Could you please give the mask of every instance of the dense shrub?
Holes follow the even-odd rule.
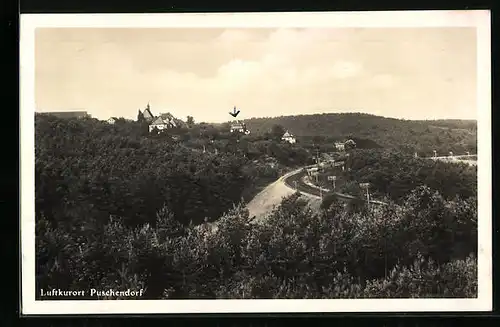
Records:
[[[37,234],[38,264],[46,269],[39,271],[37,282],[44,287],[64,286],[69,289],[87,287],[146,288],[145,298],[347,298],[372,297],[473,297],[477,295],[476,238],[475,209],[456,211],[465,205],[461,202],[447,202],[438,194],[425,187],[414,190],[407,200],[408,206],[393,205],[354,213],[336,201],[316,214],[298,194],[286,198],[261,224],[251,223],[247,211],[240,206],[231,210],[214,224],[183,226],[176,221],[167,206],[158,211],[154,228],[149,223],[133,229],[112,218],[102,229],[85,234],[82,241],[83,249],[79,251],[75,236],[83,233],[66,234],[57,230],[46,230]],[[61,263],[57,271],[47,273],[51,256],[58,257]],[[450,251],[455,245],[458,238],[462,244],[460,251]],[[38,223],[40,229],[46,228],[44,223]]]

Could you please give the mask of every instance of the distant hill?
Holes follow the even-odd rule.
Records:
[[[440,120],[416,120],[413,122],[418,122],[426,124],[433,127],[445,128],[460,129],[464,129],[476,131],[477,129],[477,121],[475,120],[470,120],[448,119],[442,119]]]
[[[35,112],[35,115],[49,115],[64,119],[79,118],[88,118],[92,117],[85,111],[58,111],[60,112],[54,111],[56,112]]]
[[[254,134],[263,134],[267,132],[276,124],[281,125],[302,140],[318,137],[322,137],[331,140],[343,140],[349,137],[373,146],[387,147],[404,148],[430,155],[434,149],[441,153],[447,153],[451,150],[455,153],[475,152],[477,148],[477,122],[473,120],[406,120],[383,117],[360,113],[329,113],[323,114],[288,116],[260,118],[253,118],[245,120],[247,127]]]

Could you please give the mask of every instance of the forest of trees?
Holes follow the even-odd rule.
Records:
[[[477,297],[477,200],[466,190],[475,171],[469,169],[422,165],[421,174],[430,173],[438,182],[423,179],[417,184],[404,184],[404,176],[421,176],[412,168],[397,168],[403,159],[408,166],[417,164],[406,157],[391,157],[378,150],[369,151],[370,156],[352,155],[353,179],[370,181],[389,194],[389,206],[370,211],[363,206],[343,206],[333,198],[318,212],[312,210],[296,194],[284,200],[262,224],[252,222],[243,204],[258,188],[290,169],[312,163],[313,154],[307,147],[283,143],[276,139],[277,129],[270,128],[266,133],[238,136],[230,134],[225,125],[215,126],[191,121],[188,127],[150,135],[146,123],[121,120],[112,125],[91,118],[67,120],[49,116],[35,116],[35,135],[36,267],[37,288],[76,290],[94,288],[145,289],[147,299],[172,298],[348,298],[373,297]],[[394,194],[384,188],[385,178],[370,175],[367,164],[396,177],[395,169],[403,169],[397,180],[404,190]],[[456,184],[456,188],[448,193],[447,181]]]
[[[146,124],[122,119],[112,126],[94,119],[74,120],[63,120],[50,116],[36,116],[35,154],[36,160],[36,196],[37,212],[53,221],[64,220],[68,212],[79,211],[70,214],[76,216],[83,214],[95,217],[118,215],[134,224],[147,221],[165,202],[175,214],[176,219],[185,224],[202,222],[215,219],[242,198],[246,198],[261,186],[277,178],[283,169],[307,164],[311,160],[309,153],[302,148],[261,139],[254,139],[250,136],[240,138],[208,125],[198,125],[189,129],[177,129],[150,136]]]
[[[408,153],[419,152],[421,156],[431,156],[435,149],[439,154],[446,155],[451,151],[458,154],[473,153],[477,153],[477,121],[451,120],[421,121],[402,120],[358,113],[340,113],[338,114],[323,114],[288,116],[268,118],[253,118],[244,121],[252,133],[261,134],[265,133],[276,124],[281,125],[303,140],[309,140],[315,138],[323,138],[323,143],[351,138],[357,141],[358,147],[369,148],[376,148],[380,147],[398,149]]]
[[[205,218],[215,219],[239,200],[245,186],[249,181],[242,171],[243,160],[234,154],[222,153],[216,156],[208,153],[201,153],[168,143],[142,137],[129,126],[111,126],[93,120],[65,121],[50,117],[36,120],[36,169],[35,173],[37,218],[43,217],[53,223],[69,223],[69,228],[75,228],[77,220],[85,225],[92,218],[104,223],[109,216],[119,215],[127,225],[134,226],[150,221],[163,205],[168,205],[178,220],[185,224],[203,222]]]
[[[175,298],[295,298],[477,297],[477,272],[476,249],[477,226],[474,218],[478,211],[473,201],[468,204],[445,201],[439,194],[421,186],[409,195],[405,206],[391,205],[378,212],[350,211],[335,202],[319,213],[312,212],[296,194],[284,200],[263,224],[251,224],[246,211],[240,207],[231,210],[218,221],[216,231],[205,225],[197,227],[180,225],[166,206],[157,212],[155,226],[148,224],[128,228],[118,216],[99,227],[94,226],[92,232],[76,238],[68,232],[52,227],[43,220],[37,223],[38,285],[45,288],[80,289],[90,288],[146,289],[146,299]]]

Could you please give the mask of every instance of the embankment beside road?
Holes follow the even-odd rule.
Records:
[[[301,173],[304,168],[300,168],[285,174],[276,181],[266,187],[249,202],[246,207],[249,211],[250,217],[256,216],[255,221],[260,221],[265,218],[266,214],[273,210],[274,207],[280,204],[283,198],[293,194],[297,191],[287,183],[287,179]],[[303,197],[308,200],[311,207],[314,208],[319,207],[320,201],[319,197],[309,193],[302,193]]]

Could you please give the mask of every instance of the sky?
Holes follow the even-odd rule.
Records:
[[[188,29],[164,28],[37,28],[35,36],[35,93],[36,111],[55,111],[86,110],[95,118],[106,119],[112,116],[135,119],[139,109],[143,109],[149,102],[153,114],[169,112],[184,121],[189,114],[198,122],[222,122],[234,119],[228,113],[235,105],[241,112],[237,118],[268,117],[287,115],[323,113],[360,112],[382,116],[407,119],[477,119],[476,88],[476,33],[474,28],[463,27],[441,28],[326,28],[274,29],[252,28],[243,29],[195,28]]]

